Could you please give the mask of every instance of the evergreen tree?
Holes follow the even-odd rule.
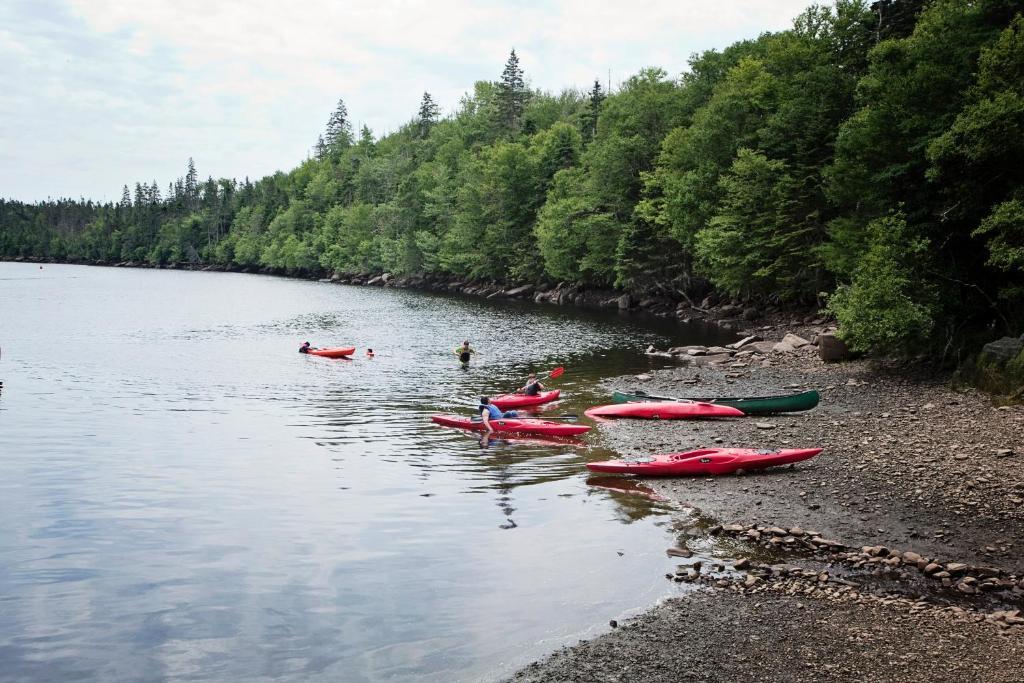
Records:
[[[126,183],[123,187],[122,197],[120,203],[120,208],[130,208],[132,204],[130,191]]]
[[[497,88],[498,107],[501,124],[510,132],[516,132],[519,127],[528,97],[522,70],[519,64],[519,59],[513,48],[507,61]]]
[[[191,156],[188,161],[188,168],[186,173],[184,190],[185,194],[186,206],[190,211],[194,211],[198,205],[198,182],[197,173],[194,161]]]
[[[420,138],[426,138],[431,128],[435,124],[440,113],[439,107],[437,106],[429,92],[424,91],[419,110],[417,124]]]
[[[317,143],[315,144],[314,151],[315,158],[318,160],[322,160],[325,158],[327,151],[327,147],[323,135],[319,135]]]
[[[602,103],[606,97],[599,80],[595,79],[593,86],[589,93],[586,104],[586,107],[581,116],[582,122],[582,132],[585,142],[593,139],[597,132],[597,125]]]
[[[339,99],[336,109],[330,116],[327,125],[325,139],[327,150],[332,153],[336,153],[342,149],[351,145],[353,140],[351,123],[348,118],[347,106],[344,103],[343,99]]]

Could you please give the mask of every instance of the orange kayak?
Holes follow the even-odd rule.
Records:
[[[314,349],[307,350],[309,355],[313,355],[330,358],[343,358],[352,355],[355,351],[355,347],[338,347],[334,348]]]

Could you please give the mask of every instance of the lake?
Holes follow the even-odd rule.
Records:
[[[608,458],[599,427],[573,444],[513,439],[490,441],[429,422],[435,412],[469,412],[480,395],[507,392],[522,384],[527,373],[565,366],[565,374],[550,384],[566,397],[546,413],[575,413],[611,398],[596,385],[601,379],[661,366],[641,353],[647,344],[722,343],[735,337],[710,328],[602,312],[241,274],[0,263],[0,648],[0,680],[487,680],[499,678],[565,644],[603,632],[610,620],[651,605],[674,590],[662,575],[676,565],[663,551],[674,542],[669,508],[644,496],[618,490],[616,480],[588,478],[585,461]],[[307,338],[316,346],[356,345],[354,360],[331,360],[296,353]],[[452,349],[467,338],[479,352],[468,370],[461,370]]]

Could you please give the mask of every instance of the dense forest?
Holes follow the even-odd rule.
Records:
[[[794,20],[792,28],[692,56],[687,67],[645,68],[608,93],[596,80],[589,92],[546,93],[531,89],[514,50],[497,81],[476,83],[454,112],[444,117],[428,92],[407,126],[378,139],[365,127],[356,132],[342,100],[307,160],[291,171],[252,181],[199,179],[190,159],[186,175],[161,191],[156,182],[126,187],[118,204],[65,199],[31,204],[0,200],[0,256],[84,261],[217,264],[301,273],[438,273],[508,282],[561,281],[641,293],[700,294],[711,289],[736,300],[828,307],[855,348],[932,348],[1004,331],[1020,332],[1024,309],[1024,20],[1015,0],[839,0],[832,6],[812,6]]]

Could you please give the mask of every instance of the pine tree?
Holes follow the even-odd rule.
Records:
[[[158,205],[161,201],[161,195],[157,181],[154,179],[151,186],[148,189],[148,203],[152,205]]]
[[[198,205],[198,195],[197,174],[195,164],[191,156],[188,162],[188,168],[185,180],[185,195],[186,205],[190,211],[194,211]]]
[[[127,183],[123,187],[122,197],[120,203],[120,208],[130,208],[132,205],[131,195]]]
[[[335,153],[340,150],[351,145],[353,138],[351,124],[348,118],[348,113],[345,105],[343,99],[339,99],[337,106],[334,112],[330,115],[326,130],[325,140],[328,151]]]
[[[325,143],[323,135],[319,135],[318,140],[314,147],[314,154],[316,159],[322,161],[325,157],[327,153],[327,147]]]
[[[429,92],[425,91],[422,98],[417,121],[419,136],[422,138],[426,138],[431,128],[435,124],[440,113],[440,109],[433,99]]]
[[[528,97],[522,70],[520,66],[518,56],[513,48],[506,63],[497,91],[498,106],[502,124],[511,132],[518,130]]]
[[[606,96],[602,88],[599,80],[595,79],[593,87],[589,93],[586,107],[582,115],[583,129],[582,131],[585,142],[593,139],[597,132],[597,124],[602,104]]]

